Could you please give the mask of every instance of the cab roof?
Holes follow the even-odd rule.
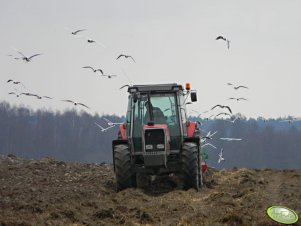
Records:
[[[141,92],[158,91],[174,91],[183,90],[183,86],[176,83],[171,83],[169,84],[158,84],[140,85],[134,85],[129,87],[128,90],[129,93]]]

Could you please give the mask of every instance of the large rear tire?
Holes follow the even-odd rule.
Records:
[[[129,149],[127,145],[116,145],[114,148],[114,157],[115,169],[116,183],[116,187],[117,191],[120,191],[124,189],[136,186],[136,174],[132,172],[131,163],[131,158]]]
[[[200,179],[201,181],[200,175],[200,171],[198,155],[198,147],[195,143],[189,142],[187,142],[183,144],[182,149],[181,159],[182,165],[182,176],[183,176],[182,180],[183,184],[183,188],[186,189],[194,188],[198,191],[200,187]]]

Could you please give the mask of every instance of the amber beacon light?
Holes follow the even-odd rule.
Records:
[[[190,90],[190,83],[186,83],[185,88],[187,89],[185,90]]]

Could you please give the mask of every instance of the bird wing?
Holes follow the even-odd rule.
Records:
[[[124,54],[120,54],[116,59],[116,60],[120,58],[121,57],[125,57],[125,55]]]
[[[218,105],[220,104],[216,105],[210,109],[212,110],[217,107],[222,107],[222,105]]]
[[[224,113],[220,113],[218,114],[214,117],[218,117],[218,116],[223,114]]]
[[[230,41],[229,40],[225,40],[227,41],[227,46],[229,50],[230,45]]]
[[[248,100],[245,98],[238,98],[238,100]]]
[[[125,85],[121,87],[118,89],[122,89],[126,87],[129,87],[129,85]]]
[[[236,88],[234,89],[244,88],[248,89],[248,87],[244,86],[238,86],[233,88]]]
[[[103,73],[104,72],[100,69],[96,69],[96,71],[100,71],[101,73],[102,75]]]
[[[29,60],[34,57],[41,55],[43,54],[35,54],[33,55],[28,58]]]
[[[216,149],[218,148],[216,147],[210,143],[205,143],[208,145]]]
[[[72,103],[76,103],[74,101],[70,100],[60,100],[63,101]]]
[[[52,99],[54,98],[47,96],[42,96],[43,98]]]
[[[85,66],[81,68],[89,68],[93,70],[94,72],[94,68],[90,66]]]
[[[77,103],[77,104],[85,107],[89,109],[90,109],[88,106],[82,103]]]
[[[8,83],[14,80],[10,79],[6,82]]]
[[[238,98],[234,98],[232,97],[227,99],[235,99],[236,100]]]
[[[79,32],[87,30],[85,29],[81,29],[79,30],[75,30],[77,31],[73,32],[73,34],[77,34]]]
[[[231,114],[232,114],[232,111],[230,107],[228,106],[222,106],[228,109]]]
[[[95,121],[94,124],[100,128],[101,128],[102,131],[106,130],[105,129],[97,123]]]
[[[22,56],[26,58],[26,57],[22,52],[18,51],[17,50],[18,53],[22,55]]]
[[[226,39],[222,36],[219,36],[215,39],[217,40],[221,39],[225,40]]]
[[[134,58],[132,56],[128,56],[134,61],[135,62]]]
[[[14,92],[10,92],[7,94],[16,94]]]
[[[111,124],[113,124],[111,121],[106,118],[104,118],[105,121]]]

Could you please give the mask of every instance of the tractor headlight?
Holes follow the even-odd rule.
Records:
[[[149,144],[145,146],[145,149],[148,150],[152,150],[153,149],[153,145]]]
[[[164,149],[164,144],[158,144],[156,145],[157,149]]]

